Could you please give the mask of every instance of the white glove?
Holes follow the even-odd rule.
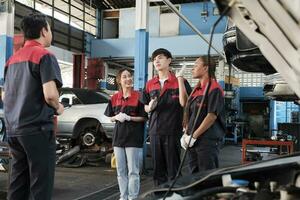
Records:
[[[196,141],[198,139],[193,138],[191,135],[187,135],[185,138],[185,142],[186,142],[188,146],[188,143],[190,148],[191,147],[192,147]],[[189,142],[190,138],[191,138],[190,145]]]
[[[131,121],[131,116],[127,115],[126,113],[122,113],[122,114],[124,117],[126,121]]]
[[[151,101],[150,101],[148,106],[149,106],[150,111],[153,111],[157,105],[158,101],[157,102],[157,97],[153,98],[155,99],[151,99]]]
[[[185,140],[186,136],[187,137],[189,136],[187,134],[183,134],[180,140],[181,146],[184,150],[186,150],[188,146],[188,145]]]
[[[180,70],[176,73],[176,77],[178,78],[179,77],[183,77],[185,69],[186,69],[186,65],[184,63]]]
[[[120,113],[115,116],[115,119],[120,122],[123,123],[125,120],[125,115],[124,117],[123,113],[120,112]]]

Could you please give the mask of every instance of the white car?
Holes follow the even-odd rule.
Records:
[[[114,125],[109,118],[104,115],[105,110],[110,97],[109,95],[103,92],[98,92],[91,90],[85,89],[65,88],[61,88],[60,91],[60,102],[65,106],[65,110],[62,115],[58,116],[58,120],[57,137],[59,141],[63,139],[71,139],[74,145],[80,145],[84,147],[90,147],[96,144],[99,146],[101,146],[103,142],[111,142]]]

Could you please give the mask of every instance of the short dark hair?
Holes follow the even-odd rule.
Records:
[[[161,54],[162,54],[168,58],[172,58],[172,54],[166,49],[162,48],[158,48],[160,49],[156,49],[152,54],[151,59],[153,61],[155,57]]]
[[[21,22],[21,28],[24,34],[24,38],[27,39],[35,39],[40,38],[40,32],[44,27],[47,31],[48,29],[47,24],[48,26],[47,20],[45,15],[38,13],[33,13],[27,16],[24,16]]]

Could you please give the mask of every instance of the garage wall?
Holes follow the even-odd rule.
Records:
[[[135,36],[135,8],[127,8],[125,9],[120,9],[119,16],[119,38],[134,38]],[[149,11],[149,35],[154,37],[159,36],[159,26],[160,22],[159,18],[160,14],[160,7],[151,7]]]
[[[240,87],[240,99],[256,99],[260,100],[259,99],[263,100],[264,98],[263,92],[263,88],[261,87]]]
[[[219,16],[220,15],[215,15],[214,16],[213,11],[216,6],[216,5],[210,2],[207,2],[203,3],[195,3],[181,4],[181,13],[191,21],[198,29],[199,30],[204,34],[206,34],[210,33],[210,30],[212,26]],[[179,34],[182,35],[190,35],[195,34],[180,18],[179,29]],[[219,23],[215,30],[215,33],[223,33],[225,29],[226,25],[226,17],[219,22]],[[205,11],[207,6],[208,13],[208,17],[206,19],[201,16],[201,12]]]
[[[172,36],[179,35],[179,18],[176,14],[172,13],[163,13],[161,14],[160,15],[160,30],[159,34],[161,37],[166,36]]]
[[[194,56],[205,55],[207,54],[208,46],[198,35],[187,35],[183,36],[161,37],[153,37],[149,38],[149,54],[151,54],[155,49],[160,48],[165,48],[169,49],[174,56]],[[92,46],[91,57],[134,57],[135,42],[134,38],[124,38],[120,39],[114,39],[92,40]],[[217,49],[221,50],[223,48],[222,41],[222,34],[216,34],[213,39],[213,43]],[[212,55],[215,54],[213,48],[211,51]],[[210,36],[204,35],[208,38]]]
[[[193,35],[195,34],[175,13],[171,12],[165,13],[161,13],[161,7],[158,6],[154,7],[150,7],[149,16],[149,29],[150,37],[165,36],[188,35]],[[210,2],[206,2],[204,3],[194,3],[180,4],[178,7],[181,13],[186,17],[204,34],[208,34],[213,24],[217,19],[219,15],[213,13],[216,8],[216,5]],[[135,8],[127,8],[125,9],[120,9],[119,16],[119,38],[133,38],[135,35]],[[215,33],[223,33],[225,29],[226,25],[226,17],[221,20],[216,28]],[[208,16],[205,18],[201,16],[201,12],[208,10]]]
[[[103,22],[103,39],[116,38],[117,38],[119,34],[118,29],[118,23],[119,23],[117,19],[110,19],[108,20],[104,19]]]

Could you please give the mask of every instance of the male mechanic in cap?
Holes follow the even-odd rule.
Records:
[[[182,128],[183,108],[185,105],[181,102],[186,102],[187,96],[191,90],[190,86],[186,80],[179,82],[176,76],[170,70],[170,65],[172,57],[171,53],[165,49],[161,48],[154,51],[152,55],[152,59],[157,75],[146,83],[146,86],[143,93],[143,102],[145,105],[145,111],[150,113],[149,126],[149,131],[152,154],[152,158],[154,167],[154,175],[153,173],[154,184],[157,186],[175,178],[180,162],[180,144],[179,140],[182,133]],[[181,69],[181,79],[183,72]]]

